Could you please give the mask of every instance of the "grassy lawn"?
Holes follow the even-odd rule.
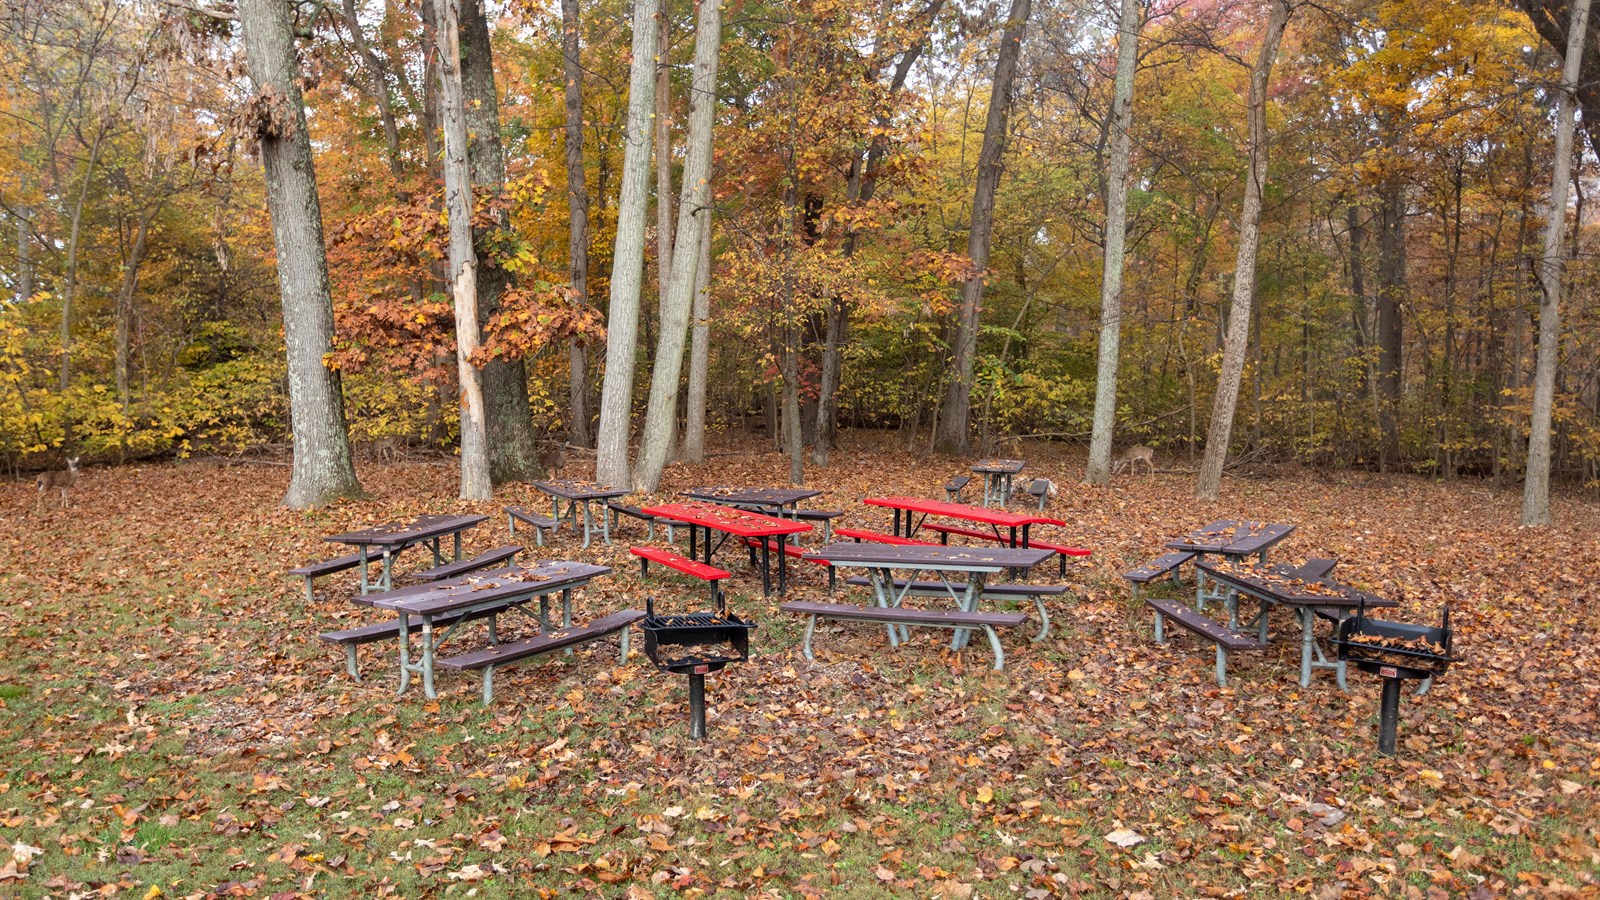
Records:
[[[983,640],[952,656],[946,631],[925,631],[891,652],[879,627],[847,624],[819,629],[815,663],[800,656],[801,624],[782,615],[735,552],[718,559],[735,572],[729,604],[758,621],[751,661],[709,678],[710,738],[688,741],[685,679],[656,673],[638,651],[619,666],[615,639],[497,672],[495,706],[482,708],[477,678],[443,672],[439,700],[397,694],[392,645],[363,647],[361,684],[315,633],[367,621],[348,572],[319,581],[311,605],[283,569],[337,552],[321,535],[422,512],[466,511],[448,463],[416,460],[362,470],[371,498],[306,515],[276,509],[287,472],[274,466],[190,463],[87,472],[69,510],[35,509],[31,485],[5,486],[0,578],[0,836],[11,848],[0,895],[259,896],[1149,896],[1572,896],[1600,892],[1599,686],[1600,506],[1558,502],[1556,529],[1517,530],[1517,496],[1475,483],[1443,485],[1412,478],[1294,472],[1229,482],[1220,504],[1193,502],[1187,476],[1122,477],[1110,490],[1076,486],[1080,462],[1033,449],[1028,472],[1056,478],[1061,536],[1096,550],[1069,573],[1075,597],[1057,605],[1051,637],[1031,644],[1032,624],[1005,636],[1007,671],[992,673]],[[1464,661],[1424,697],[1403,699],[1399,756],[1376,755],[1377,681],[1353,672],[1345,695],[1326,671],[1299,688],[1297,628],[1279,617],[1269,650],[1232,656],[1228,689],[1213,684],[1211,650],[1183,631],[1161,647],[1117,573],[1159,553],[1163,540],[1224,515],[1299,523],[1274,559],[1337,556],[1341,579],[1402,602],[1394,618],[1432,623],[1448,601]],[[860,497],[899,492],[931,496],[962,465],[847,445],[831,469],[807,474],[852,526],[884,527]],[[580,620],[642,604],[647,590],[667,609],[704,605],[704,585],[658,574],[642,586],[626,545],[644,534],[627,519],[619,542],[582,551],[567,530],[535,558],[577,558],[617,569],[578,594]],[[782,484],[786,462],[755,452],[668,471],[671,492],[704,483]],[[800,563],[793,598],[824,598],[822,571]],[[507,543],[503,515],[467,535],[470,549]],[[505,502],[532,501],[530,488],[509,486]],[[483,639],[470,625],[456,645],[467,650]]]

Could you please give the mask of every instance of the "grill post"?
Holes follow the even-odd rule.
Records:
[[[1400,685],[1400,678],[1386,677],[1383,681],[1380,715],[1379,752],[1391,756],[1395,753]]]
[[[705,738],[706,728],[705,703],[705,675],[691,673],[689,675],[690,735],[692,739],[699,740]]]

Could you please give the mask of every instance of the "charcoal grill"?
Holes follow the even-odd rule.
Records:
[[[1383,678],[1380,720],[1379,751],[1390,756],[1395,752],[1400,686],[1404,679],[1431,679],[1442,674],[1459,658],[1452,656],[1452,636],[1448,606],[1443,609],[1440,626],[1434,627],[1373,619],[1366,616],[1364,603],[1358,606],[1357,613],[1339,623],[1334,640],[1340,662],[1354,663],[1359,670]],[[1357,638],[1378,639],[1364,641]]]
[[[705,737],[705,675],[724,669],[729,664],[748,660],[749,632],[755,625],[727,612],[725,597],[718,590],[716,612],[656,615],[652,598],[647,598],[647,615],[642,624],[646,655],[663,672],[687,675],[689,680],[690,732],[692,738],[698,740]]]

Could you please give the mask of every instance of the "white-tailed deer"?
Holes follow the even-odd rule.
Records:
[[[539,453],[539,463],[547,478],[557,478],[566,460],[565,446],[564,442],[550,442],[542,447]]]
[[[385,462],[394,461],[400,454],[404,447],[404,438],[397,436],[385,436],[355,443],[354,448],[356,452],[369,458]]]
[[[40,474],[37,479],[38,493],[38,500],[35,507],[42,505],[44,492],[49,489],[59,489],[61,498],[61,508],[67,508],[67,492],[77,483],[79,457],[68,457],[66,470],[48,471]]]
[[[1126,450],[1118,456],[1113,466],[1113,473],[1120,473],[1124,468],[1128,468],[1130,475],[1135,471],[1134,464],[1142,461],[1147,467],[1147,471],[1152,474],[1155,470],[1153,459],[1154,449],[1143,445],[1137,445]]]

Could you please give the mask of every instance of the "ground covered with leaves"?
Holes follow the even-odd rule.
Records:
[[[1593,894],[1600,889],[1600,626],[1600,505],[1570,498],[1557,503],[1557,528],[1517,529],[1518,496],[1478,484],[1299,470],[1227,481],[1221,503],[1194,502],[1188,476],[1121,477],[1110,490],[1080,487],[1081,457],[1030,447],[1028,475],[1050,475],[1061,487],[1050,511],[1071,524],[1053,534],[1096,551],[1070,571],[1076,597],[1057,604],[1050,638],[1030,644],[1027,627],[1006,636],[1007,670],[992,673],[984,642],[951,656],[946,631],[925,631],[891,652],[881,628],[850,624],[820,630],[815,663],[800,656],[800,624],[779,613],[737,554],[724,550],[734,610],[757,619],[752,661],[710,677],[710,739],[689,742],[684,678],[656,674],[639,652],[619,668],[614,640],[497,672],[495,706],[481,707],[477,678],[443,672],[439,701],[397,695],[392,645],[362,648],[363,684],[347,678],[341,654],[314,635],[376,618],[348,601],[357,588],[350,572],[322,579],[310,605],[284,569],[340,553],[321,536],[425,512],[496,513],[467,537],[469,550],[507,543],[501,501],[534,504],[532,489],[512,485],[492,504],[461,503],[448,459],[362,466],[369,498],[306,515],[277,509],[288,471],[280,465],[193,463],[87,471],[69,510],[36,509],[30,484],[2,488],[7,527],[0,534],[0,840],[0,894],[174,896],[907,896],[947,897],[1372,895],[1414,897]],[[1118,573],[1160,553],[1163,541],[1224,516],[1298,523],[1273,559],[1337,556],[1341,580],[1402,602],[1391,618],[1432,623],[1449,603],[1461,662],[1423,698],[1404,697],[1398,758],[1376,755],[1378,682],[1353,672],[1345,695],[1326,671],[1299,688],[1297,630],[1282,616],[1268,651],[1231,656],[1228,689],[1213,684],[1211,649],[1183,632],[1161,647]],[[965,464],[903,455],[869,436],[849,435],[832,468],[807,473],[851,526],[886,528],[886,517],[858,500],[882,492],[931,496]],[[541,556],[609,563],[617,571],[578,594],[579,620],[642,604],[645,589],[678,610],[703,602],[700,583],[658,576],[642,586],[626,547],[644,535],[627,519],[621,541],[584,550],[565,529]],[[665,492],[707,484],[783,485],[786,462],[751,442],[747,451],[670,469]],[[823,598],[822,571],[800,563],[794,598]]]

